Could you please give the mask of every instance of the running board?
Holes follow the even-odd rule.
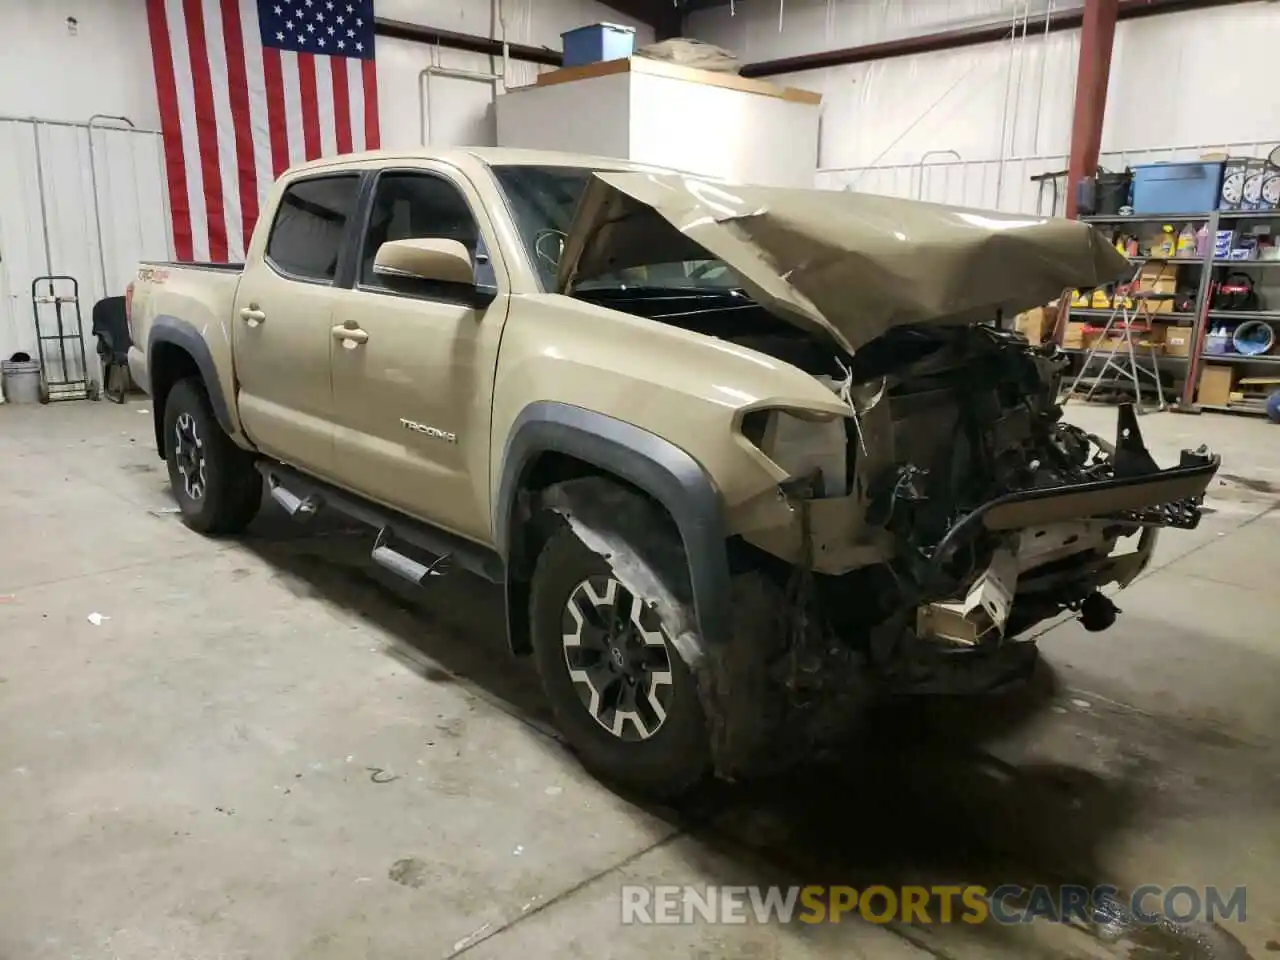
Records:
[[[277,478],[268,473],[266,477],[270,494],[273,500],[282,507],[290,517],[301,519],[307,519],[314,515],[322,505],[322,501],[314,495],[301,498],[283,486]]]
[[[450,571],[450,554],[439,555],[427,565],[398,551],[389,545],[390,535],[390,528],[384,527],[379,532],[371,556],[375,563],[387,570],[419,586],[424,586],[426,581],[433,576],[441,576]]]
[[[336,511],[380,531],[373,552],[373,560],[386,569],[418,584],[456,565],[496,584],[505,581],[505,564],[495,551],[315,478],[282,463],[263,458],[256,465],[266,480],[271,497],[291,517],[306,521],[321,509]],[[424,563],[391,546],[392,539],[434,559]]]

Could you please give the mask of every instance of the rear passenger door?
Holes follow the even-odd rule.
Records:
[[[357,207],[362,178],[358,172],[297,178],[284,187],[263,249],[251,249],[230,322],[238,387],[238,408],[246,435],[264,452],[326,478],[333,474],[333,398],[330,376],[332,310],[335,285],[349,281],[354,268],[349,249],[355,238],[351,224]]]
[[[490,537],[489,488],[489,436],[496,357],[507,308],[507,277],[483,201],[471,183],[455,169],[443,165],[430,169],[383,169],[372,186],[353,287],[338,294],[332,319],[336,465],[343,485],[425,521],[487,545]],[[377,250],[383,242],[423,237],[461,241],[471,255],[479,287],[377,276],[372,269]],[[342,338],[345,330],[358,330],[359,342]]]

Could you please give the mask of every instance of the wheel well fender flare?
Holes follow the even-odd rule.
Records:
[[[234,435],[235,431],[213,358],[205,340],[190,322],[168,315],[160,315],[155,318],[151,327],[147,347],[147,370],[152,390],[153,408],[158,444],[161,440],[165,400],[168,390],[177,378],[169,376],[156,364],[161,345],[170,345],[183,351],[190,358],[199,374],[218,423],[228,435]]]
[[[525,577],[530,558],[522,556],[524,548],[520,532],[519,495],[525,488],[531,467],[542,453],[557,453],[577,459],[646,493],[666,510],[678,530],[686,555],[698,629],[704,643],[711,647],[727,642],[731,632],[730,587],[726,526],[722,498],[712,479],[689,453],[647,430],[600,413],[560,402],[538,401],[526,406],[513,423],[503,455],[494,518],[495,543],[507,566],[508,620],[512,645],[519,653],[525,645],[512,617],[525,591],[512,589]]]

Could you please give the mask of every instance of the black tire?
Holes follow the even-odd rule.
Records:
[[[586,545],[566,526],[553,535],[538,558],[531,585],[530,616],[532,646],[542,684],[558,726],[587,769],[607,783],[654,798],[673,799],[697,786],[710,772],[710,746],[708,728],[693,675],[663,632],[671,682],[665,706],[665,717],[646,739],[624,739],[610,731],[593,715],[578,693],[582,685],[571,678],[564,636],[572,620],[567,606],[581,585],[590,578],[613,579],[610,566]],[[657,611],[649,610],[635,615],[646,618],[647,629],[657,625]]]
[[[188,378],[175,383],[168,395],[164,412],[162,437],[172,492],[178,504],[184,523],[198,532],[211,535],[239,534],[253,519],[261,505],[263,480],[253,464],[253,456],[237,446],[218,424],[203,386],[198,379]],[[182,453],[178,436],[180,422],[185,433],[194,437],[204,469],[191,471],[191,464]],[[199,479],[188,481],[184,468]]]

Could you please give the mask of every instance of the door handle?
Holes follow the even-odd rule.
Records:
[[[339,325],[332,328],[332,333],[335,339],[344,341],[344,346],[351,346],[363,344],[367,342],[369,338],[368,333],[358,327],[350,327],[343,325]]]
[[[266,319],[266,313],[255,306],[251,306],[240,309],[240,315],[241,319],[252,325],[264,323]]]

